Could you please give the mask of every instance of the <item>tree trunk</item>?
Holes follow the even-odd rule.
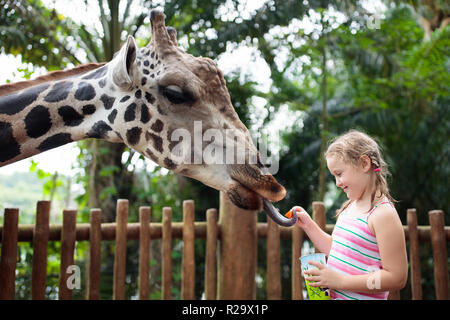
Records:
[[[322,99],[322,109],[321,122],[320,135],[321,141],[319,159],[319,187],[317,201],[323,201],[326,189],[326,159],[324,158],[324,154],[326,150],[327,143],[329,135],[328,132],[328,124],[327,101],[327,69],[326,65],[327,61],[326,48],[326,33],[324,33],[322,37],[321,49],[322,57],[322,83],[321,87]]]
[[[92,140],[89,150],[92,155],[92,160],[89,166],[86,170],[90,177],[89,184],[89,208],[101,208],[103,212],[102,218],[103,222],[115,222],[116,203],[118,198],[128,199],[132,203],[133,199],[129,186],[132,185],[133,177],[133,172],[128,172],[122,163],[122,154],[125,148],[125,144],[118,144],[100,140]],[[102,168],[110,167],[114,167],[118,169],[114,173],[106,175],[102,174]]]

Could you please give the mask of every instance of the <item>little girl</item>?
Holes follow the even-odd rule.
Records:
[[[390,290],[398,290],[404,287],[407,280],[407,257],[403,227],[392,202],[394,201],[390,195],[386,179],[388,172],[387,165],[381,155],[379,146],[370,136],[358,131],[352,130],[336,138],[329,146],[325,154],[329,171],[336,179],[336,185],[346,193],[348,198],[338,212],[338,218],[331,236],[321,230],[304,209],[297,206],[293,208],[298,217],[297,223],[306,233],[317,249],[328,256],[327,266],[314,262],[309,263],[319,268],[305,272],[305,279],[314,282],[309,285],[330,288],[331,299],[342,300],[387,299]]]

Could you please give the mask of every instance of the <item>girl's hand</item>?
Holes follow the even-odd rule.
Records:
[[[294,206],[292,209],[293,212],[296,213],[298,218],[296,223],[303,229],[308,229],[308,228],[311,224],[313,221],[311,217],[309,215],[302,207],[298,206]]]
[[[320,263],[314,261],[310,261],[309,264],[317,267],[319,269],[314,269],[308,270],[304,272],[305,276],[305,280],[311,281],[308,284],[313,287],[323,287],[333,289],[340,289],[343,279],[343,275],[340,274],[328,268],[324,265]]]

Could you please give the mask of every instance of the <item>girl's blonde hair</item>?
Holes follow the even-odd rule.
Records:
[[[324,155],[326,159],[328,156],[337,156],[343,161],[351,164],[355,166],[359,164],[361,157],[365,155],[371,160],[371,171],[375,178],[375,187],[371,197],[371,208],[375,205],[374,200],[378,191],[381,196],[386,196],[392,203],[397,201],[390,195],[387,180],[387,176],[390,175],[387,164],[384,160],[381,154],[380,148],[373,138],[362,132],[355,130],[351,130],[330,141],[328,148]],[[351,201],[350,199],[345,202],[337,212],[337,216],[350,205]]]

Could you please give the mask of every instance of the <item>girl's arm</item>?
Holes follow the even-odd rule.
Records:
[[[402,224],[396,211],[387,206],[378,208],[371,216],[369,220],[369,227],[371,227],[376,237],[380,253],[382,264],[382,269],[378,271],[365,275],[357,276],[349,276],[345,277],[341,289],[355,291],[368,291],[372,292],[392,290],[398,290],[404,287],[406,283],[408,275],[408,265],[406,249],[405,238]]]
[[[332,240],[331,236],[321,229],[312,219],[306,211],[302,207],[296,206],[292,210],[297,213],[298,218],[297,223],[307,234],[309,238],[313,243],[314,245],[319,251],[328,255],[331,248]]]

